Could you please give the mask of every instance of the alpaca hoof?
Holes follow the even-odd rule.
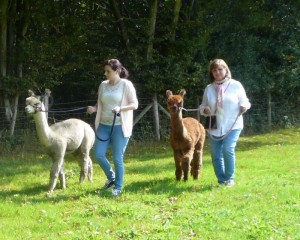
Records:
[[[90,182],[93,182],[93,176],[92,175],[88,175],[87,177]]]
[[[84,178],[80,178],[79,183],[80,184],[84,184],[82,183],[86,180]]]
[[[46,194],[47,197],[51,196],[53,192],[53,190],[49,190]]]

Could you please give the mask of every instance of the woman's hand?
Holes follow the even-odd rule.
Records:
[[[206,107],[205,107],[204,111],[203,109],[204,114],[209,115],[211,115],[211,111],[209,106],[208,106]]]
[[[96,108],[93,106],[88,106],[87,109],[87,113],[91,114],[95,112],[96,112]]]
[[[246,113],[246,107],[240,106],[240,112],[242,115],[245,111]]]
[[[121,109],[121,107],[119,106],[117,106],[113,108],[112,111],[114,113],[118,113],[116,114],[120,113]]]

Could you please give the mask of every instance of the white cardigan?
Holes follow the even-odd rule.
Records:
[[[133,107],[133,109],[120,112],[120,117],[122,129],[124,137],[129,137],[132,135],[133,121],[133,110],[136,110],[138,107],[138,100],[136,95],[136,91],[131,81],[130,81],[126,79],[121,79],[125,84],[122,98],[121,103],[121,107],[126,106],[131,104]],[[98,90],[97,111],[97,112],[95,120],[95,129],[97,130],[98,127],[100,123],[101,114],[102,106],[101,100],[101,96],[103,89],[104,84],[109,84],[109,80],[106,80],[102,82],[101,83]]]
[[[240,110],[240,106],[245,107],[247,111],[251,106],[250,102],[246,95],[244,88],[240,82],[231,78],[230,80],[225,82],[223,87],[227,90],[223,94],[223,113],[216,112],[217,122],[217,129],[210,130],[210,134],[215,136],[220,137],[226,134],[231,128]],[[214,83],[210,83],[205,89],[201,105],[200,106],[200,111],[201,115],[208,116],[203,112],[206,106],[209,106],[212,114],[214,115],[216,108],[217,91]],[[243,121],[243,117],[244,116],[240,115],[237,120],[232,129],[243,129],[244,126]]]

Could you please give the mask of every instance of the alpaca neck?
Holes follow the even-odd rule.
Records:
[[[184,127],[182,119],[182,113],[180,112],[177,114],[172,114],[171,117],[171,122],[172,132],[174,135],[178,135],[182,136],[184,132]]]
[[[42,145],[47,146],[48,146],[49,142],[50,127],[49,127],[45,112],[38,112],[34,114],[34,118],[37,132],[39,139]]]

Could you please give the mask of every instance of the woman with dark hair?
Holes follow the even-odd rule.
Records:
[[[95,144],[95,157],[100,166],[103,170],[107,178],[107,181],[102,189],[107,189],[114,187],[112,191],[112,196],[119,196],[122,192],[124,177],[124,165],[123,158],[130,137],[132,133],[133,123],[133,110],[138,109],[138,102],[135,89],[131,81],[127,79],[129,74],[126,68],[122,66],[119,60],[115,59],[111,59],[104,62],[104,74],[107,80],[104,80],[100,85],[98,91],[98,98],[96,106],[88,106],[87,112],[91,114],[97,111],[95,122],[96,133],[98,137]],[[114,165],[114,171],[106,156],[109,145],[111,145]],[[120,117],[115,117],[116,113]],[[111,134],[112,127],[113,129]]]
[[[207,129],[210,138],[211,154],[214,170],[219,184],[231,187],[234,185],[235,161],[235,148],[241,132],[243,128],[243,118],[242,113],[246,112],[251,106],[250,102],[242,85],[239,81],[232,79],[231,73],[228,66],[224,60],[220,59],[211,60],[209,67],[209,76],[210,84],[205,89],[201,105],[200,106],[200,113],[205,116],[210,116],[210,120],[214,115],[216,119],[216,127]]]

